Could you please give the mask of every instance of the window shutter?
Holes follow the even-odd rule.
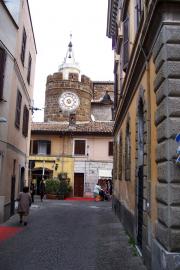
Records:
[[[19,128],[20,124],[21,107],[22,97],[22,96],[19,90],[17,90],[17,95],[16,104],[16,108],[15,123],[16,127]]]
[[[33,142],[33,154],[37,154],[38,152],[38,142],[39,141],[35,140]]]
[[[29,119],[29,112],[26,105],[24,106],[23,119],[23,127],[22,132],[25,137],[29,136],[28,135],[28,131]]]
[[[29,154],[30,156],[32,153],[32,149],[33,141],[31,139],[30,141]]]
[[[113,160],[113,173],[114,171],[113,177],[115,181],[117,178],[117,142],[114,142],[113,145],[113,155],[114,153]]]
[[[24,27],[23,32],[22,40],[21,51],[21,60],[23,65],[24,65],[25,55],[26,43],[27,37],[26,32]]]
[[[113,156],[113,142],[109,142],[109,147],[108,152],[109,156]]]
[[[118,102],[118,76],[116,72],[114,75],[114,109],[116,110]]]
[[[75,140],[75,145],[74,154],[79,155],[85,155],[85,140]]]
[[[124,21],[123,26],[123,38],[124,36],[123,45],[123,70],[126,71],[128,65],[129,57],[129,18],[128,15]]]
[[[136,7],[135,5],[136,13],[136,25],[137,29],[138,29],[141,17],[142,10],[141,1],[142,0],[136,0]]]
[[[130,126],[128,121],[126,129],[126,135],[125,150],[125,180],[128,181],[130,180],[130,168],[131,164],[129,163],[131,163],[130,148]]]
[[[5,65],[6,57],[6,53],[4,49],[2,48],[0,48],[0,100],[4,99],[3,98],[3,91],[4,77]]]
[[[47,141],[47,155],[50,155],[51,153],[51,141]]]
[[[119,180],[122,180],[122,136],[120,133],[119,144],[119,178],[118,176]]]
[[[30,84],[31,71],[32,59],[30,52],[29,55],[28,66],[27,79],[28,84]]]

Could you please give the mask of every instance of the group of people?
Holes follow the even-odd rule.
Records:
[[[107,186],[103,188],[100,184],[99,180],[95,185],[94,188],[94,197],[96,201],[101,201],[108,200],[106,201],[110,200],[112,193],[112,184],[110,184],[110,188],[107,187]]]
[[[31,181],[30,190],[28,186],[24,187],[22,192],[20,192],[17,199],[18,203],[18,207],[17,211],[19,215],[20,220],[19,221],[20,224],[24,223],[24,226],[27,226],[27,218],[29,214],[29,209],[32,203],[34,203],[35,188],[35,184],[32,182]],[[45,184],[43,178],[40,183],[39,189],[40,191],[40,198],[42,202],[45,194]]]
[[[39,188],[40,198],[42,202],[45,194],[45,183],[43,179],[40,181]],[[34,182],[31,182],[30,189],[30,191],[32,203],[34,203],[34,197],[36,190]]]
[[[31,181],[30,190],[29,187],[24,187],[22,192],[20,192],[17,199],[18,203],[18,212],[20,220],[19,221],[20,224],[24,223],[24,226],[28,225],[27,224],[27,218],[29,213],[29,209],[32,203],[34,203],[35,188],[35,184],[32,182]],[[111,196],[112,192],[112,184],[110,184],[110,190],[108,187],[103,189],[98,181],[94,188],[94,194],[95,200],[109,200]],[[40,183],[39,188],[40,198],[42,202],[45,194],[45,183],[43,179],[42,179]]]

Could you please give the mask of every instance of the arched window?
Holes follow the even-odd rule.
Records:
[[[126,128],[125,144],[125,179],[126,181],[130,181],[130,174],[131,160],[130,145],[130,125],[129,120],[128,120]]]

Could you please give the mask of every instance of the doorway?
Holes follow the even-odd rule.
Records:
[[[23,167],[21,167],[20,180],[20,190],[22,193],[24,186],[24,180],[25,172],[25,168]]]
[[[53,171],[47,168],[37,167],[39,168],[36,168],[32,169],[31,173],[32,177],[33,182],[34,180],[35,188],[35,193],[38,195],[40,195],[40,183],[42,179],[47,180],[45,179],[49,179],[53,177]]]
[[[11,179],[11,199],[10,210],[10,214],[11,216],[14,215],[15,203],[15,186],[16,180],[15,176],[12,176]]]
[[[143,221],[143,166],[139,166],[138,173],[138,199],[137,208],[138,216],[137,233],[137,243],[139,248],[142,249],[142,237]]]
[[[84,174],[82,173],[75,173],[74,176],[74,197],[83,197],[84,195]]]

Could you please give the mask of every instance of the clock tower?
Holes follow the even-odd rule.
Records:
[[[76,115],[75,116],[76,121],[90,121],[91,117],[91,111],[92,89],[92,82],[88,77],[84,75],[80,75],[80,71],[79,64],[75,60],[73,49],[72,41],[70,39],[67,52],[63,62],[59,67],[59,71],[47,77],[45,100],[45,111],[44,118],[45,122],[53,121],[57,122],[62,121],[69,121],[70,114]]]

